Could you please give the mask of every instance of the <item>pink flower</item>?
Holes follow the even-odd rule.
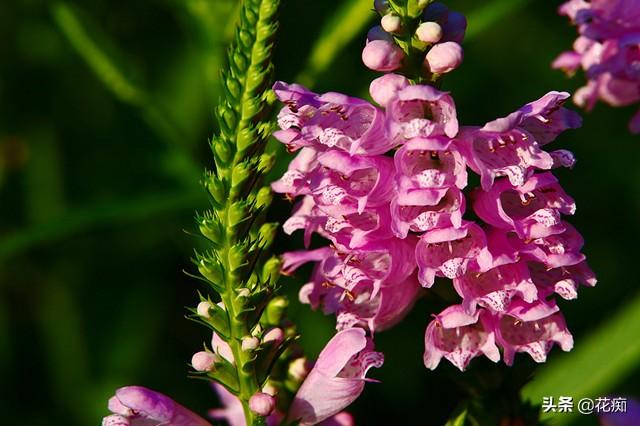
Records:
[[[299,389],[295,396],[288,415],[289,421],[298,421],[301,426],[316,424],[340,412],[354,401],[362,392],[366,381],[365,376],[370,367],[380,367],[384,361],[381,353],[375,352],[371,349],[371,342],[366,338],[364,329],[358,328],[353,328],[338,332],[327,344],[320,354],[315,365]]]
[[[468,272],[464,275],[453,280],[454,287],[463,300],[462,305],[468,314],[474,314],[477,304],[494,312],[506,312],[511,300],[517,297],[528,302],[534,302],[538,296],[537,288],[530,276],[529,271],[525,262],[520,262],[495,267],[484,273],[476,272]]]
[[[416,137],[425,137],[443,135],[450,137],[455,137],[458,131],[458,123],[456,115],[455,105],[452,98],[448,93],[440,91],[430,86],[422,85],[412,85],[398,90],[395,98],[388,102],[387,111],[387,124],[390,134],[389,136],[397,145]]]
[[[277,81],[274,86],[275,93],[285,106],[278,115],[278,123],[281,129],[273,134],[277,139],[286,144],[289,150],[294,151],[306,146],[312,146],[321,151],[334,147],[355,154],[372,155],[385,152],[390,148],[390,144],[380,143],[384,139],[384,118],[382,112],[372,105],[363,100],[332,92],[318,95],[294,84],[290,85]]]
[[[587,84],[575,92],[574,101],[588,110],[592,109],[598,99],[616,107],[630,105],[640,101],[640,4],[633,0],[598,0],[590,2],[582,0],[571,0],[562,5],[558,11],[562,14],[568,16],[577,27],[580,35],[576,40],[572,51],[564,52],[553,62],[552,67],[562,69],[572,75],[582,67],[588,80]],[[630,123],[630,130],[635,133],[640,132],[640,128],[636,114]]]
[[[469,315],[461,305],[453,305],[443,311],[428,325],[425,335],[425,342],[424,363],[426,367],[433,370],[437,367],[442,357],[448,360],[462,371],[466,368],[471,359],[481,354],[485,355],[494,362],[500,361],[500,354],[495,343],[495,337],[489,315],[484,312],[477,312],[473,315]]]
[[[497,340],[504,350],[504,360],[507,365],[512,365],[516,352],[526,352],[538,363],[545,362],[547,354],[556,342],[563,351],[570,351],[573,346],[573,338],[567,328],[563,317],[556,305],[540,301],[533,304],[521,303],[512,305],[509,312],[505,315],[501,315],[497,320],[496,333]]]
[[[376,102],[382,107],[386,107],[390,100],[396,95],[397,91],[410,85],[409,81],[406,77],[396,74],[389,73],[391,74],[386,74],[376,79],[371,82],[369,91],[372,98]]]
[[[532,175],[521,187],[515,187],[507,180],[502,179],[496,182],[488,192],[480,191],[475,192],[477,196],[474,205],[474,210],[482,220],[491,225],[502,229],[515,231],[524,240],[543,237],[563,232],[565,228],[559,215],[564,214],[570,215],[574,214],[576,207],[574,202],[559,185],[557,179],[550,173]]]
[[[210,426],[210,424],[199,416],[166,396],[152,390],[139,386],[127,386],[116,390],[115,396],[109,399],[109,409],[113,414],[103,418],[102,426],[157,426],[170,424],[176,426]]]
[[[480,272],[488,270],[492,263],[492,258],[487,246],[486,237],[483,230],[473,222],[464,222],[460,228],[447,228],[428,231],[422,235],[416,247],[416,261],[418,265],[420,283],[426,287],[432,287],[436,275],[446,277],[451,279],[462,276],[467,270]]]

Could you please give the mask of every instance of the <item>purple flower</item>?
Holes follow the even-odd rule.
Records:
[[[381,353],[372,351],[371,341],[365,336],[365,331],[360,328],[353,328],[338,332],[327,344],[320,354],[316,363],[299,389],[295,396],[287,418],[292,421],[299,421],[300,426],[316,424],[340,412],[354,401],[362,392],[366,381],[365,376],[370,367],[380,367],[384,361]]]
[[[102,426],[148,426],[159,425],[192,426],[211,426],[209,423],[196,414],[164,395],[149,389],[139,386],[127,386],[116,390],[115,396],[109,399],[109,409],[113,414],[103,418]]]
[[[435,317],[428,326],[425,333],[425,342],[424,363],[426,367],[433,370],[437,367],[442,357],[448,360],[462,371],[466,368],[471,359],[481,354],[485,355],[494,362],[500,361],[500,354],[495,342],[495,337],[489,315],[485,312],[478,311],[473,315],[469,315],[461,305],[454,305],[449,307]]]

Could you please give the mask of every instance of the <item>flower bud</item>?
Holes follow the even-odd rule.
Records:
[[[241,345],[242,351],[249,351],[254,350],[258,347],[260,342],[259,339],[253,336],[246,336],[242,338]]]
[[[274,397],[268,394],[261,392],[257,392],[249,399],[249,406],[251,410],[255,413],[260,416],[265,417],[271,414],[275,408],[276,402]]]
[[[386,32],[391,33],[395,33],[400,31],[402,22],[400,17],[396,15],[392,14],[388,14],[383,16],[381,20],[381,26]]]
[[[398,69],[401,65],[404,55],[403,51],[397,46],[390,42],[382,40],[375,40],[368,43],[364,48],[362,54],[363,63],[369,68],[375,71],[379,71],[383,72],[388,71],[392,71]]]
[[[216,359],[216,355],[213,353],[205,351],[201,351],[194,354],[191,360],[191,364],[196,371],[204,372],[208,372],[213,370],[215,365]]]
[[[466,19],[464,15],[458,12],[453,11],[448,14],[447,21],[442,27],[443,31],[443,41],[452,41],[458,43],[462,43],[465,33],[467,27],[467,23]]]
[[[197,314],[201,317],[206,318],[210,318],[210,309],[212,308],[212,304],[208,301],[201,301],[197,306]]]
[[[274,327],[267,331],[264,335],[262,341],[266,344],[279,344],[284,338],[284,333],[282,329],[277,327]]]
[[[389,12],[390,8],[388,0],[374,0],[374,7],[377,12],[382,15],[383,15]]]
[[[385,31],[381,26],[378,25],[373,27],[368,31],[367,36],[367,43],[368,43],[374,40],[384,40],[389,42],[393,42],[393,38],[392,35]]]
[[[301,382],[306,377],[309,372],[309,368],[307,359],[303,357],[296,359],[289,364],[288,373],[296,382]]]
[[[448,8],[442,3],[438,2],[434,2],[429,5],[423,12],[423,21],[435,21],[441,23],[445,22],[448,14]]]
[[[386,74],[372,81],[370,85],[370,93],[373,100],[381,106],[386,107],[389,101],[394,98],[399,90],[410,85],[409,80],[405,77],[397,74],[389,73],[391,74]]]
[[[273,396],[277,396],[278,390],[271,381],[267,381],[262,388],[262,392]]]
[[[418,27],[416,31],[416,35],[421,42],[429,43],[433,44],[438,42],[442,37],[443,33],[442,28],[438,23],[434,22],[424,22]]]
[[[251,294],[250,290],[248,288],[244,287],[242,288],[240,288],[237,292],[237,298],[246,298],[250,296]]]
[[[444,43],[437,44],[426,54],[425,62],[428,66],[431,72],[441,74],[449,72],[455,69],[461,64],[463,57],[463,52],[461,47],[458,43],[452,42],[446,42]]]

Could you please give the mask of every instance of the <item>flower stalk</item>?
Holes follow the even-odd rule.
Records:
[[[275,34],[278,26],[277,19],[280,0],[246,0],[243,5],[234,42],[228,52],[228,69],[223,72],[224,97],[216,111],[219,131],[210,142],[215,164],[214,170],[206,173],[203,183],[210,195],[211,209],[197,218],[200,231],[210,242],[210,251],[196,255],[195,261],[201,274],[209,285],[213,299],[219,299],[221,303],[215,304],[203,297],[201,303],[209,303],[209,310],[196,309],[192,318],[209,326],[228,349],[225,354],[218,348],[211,348],[217,356],[217,362],[205,373],[208,378],[219,382],[241,401],[247,424],[262,424],[263,418],[251,410],[249,404],[251,397],[261,390],[263,384],[259,377],[268,377],[268,372],[260,371],[256,362],[260,349],[260,343],[243,347],[242,343],[260,338],[259,316],[274,293],[279,265],[264,261],[275,234],[276,226],[265,222],[264,215],[271,199],[270,188],[261,186],[263,178],[273,165],[272,155],[263,153],[272,128],[269,116],[275,99],[270,89],[273,74],[272,53]]]

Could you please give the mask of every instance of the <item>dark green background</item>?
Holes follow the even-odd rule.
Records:
[[[192,270],[189,260],[198,239],[182,231],[193,231],[192,215],[207,202],[198,184],[199,174],[211,162],[206,139],[215,131],[212,111],[218,96],[217,78],[228,15],[217,11],[202,26],[191,11],[201,8],[224,11],[234,0],[102,0],[73,2],[83,16],[82,21],[123,65],[123,74],[151,94],[133,102],[117,97],[70,44],[53,15],[56,5],[40,0],[0,1],[0,367],[2,423],[26,425],[93,425],[106,413],[106,401],[116,387],[138,383],[161,391],[202,413],[217,402],[206,383],[185,378],[190,357],[208,337],[206,330],[184,319],[185,307],[197,304],[198,282],[184,275],[182,269]],[[578,212],[571,220],[585,237],[587,256],[600,281],[596,289],[583,289],[577,301],[561,304],[579,349],[583,337],[610,319],[619,307],[638,295],[638,253],[640,200],[640,137],[629,135],[626,124],[635,110],[599,105],[592,114],[585,114],[584,128],[561,136],[554,147],[572,149],[579,160],[573,171],[558,171],[563,187],[577,200]],[[462,124],[480,124],[506,114],[551,90],[575,90],[583,81],[582,73],[572,80],[548,66],[556,55],[571,46],[576,30],[554,12],[558,3],[534,0],[493,21],[466,44],[464,65],[445,79],[444,88],[454,95]],[[486,361],[476,361],[464,376],[445,362],[433,373],[422,366],[423,332],[433,310],[432,301],[422,300],[403,324],[376,337],[377,348],[387,355],[384,367],[369,374],[384,383],[370,384],[352,409],[360,424],[443,424],[464,392],[456,383],[492,369]],[[330,16],[343,1],[285,0],[275,58],[278,79],[292,81],[303,70],[309,53]],[[363,96],[374,74],[364,69],[359,59],[365,28],[318,77],[314,89]],[[299,325],[308,354],[315,355],[331,335],[332,320],[297,304],[296,291],[304,277],[304,270],[299,281],[287,280],[284,287],[294,298],[290,315]],[[638,396],[639,368],[634,366],[625,376],[605,392]],[[452,0],[447,4],[466,13],[491,2]],[[301,247],[300,237],[279,236],[276,252]],[[283,221],[292,206],[280,199],[272,206],[272,219]],[[523,355],[517,357],[518,374],[527,375],[533,364]],[[606,356],[584,370],[585,379],[608,362]],[[594,417],[582,417],[575,424],[596,425]],[[637,340],[638,323],[627,325]],[[280,157],[281,168],[291,158]],[[363,7],[362,14],[375,15]]]

